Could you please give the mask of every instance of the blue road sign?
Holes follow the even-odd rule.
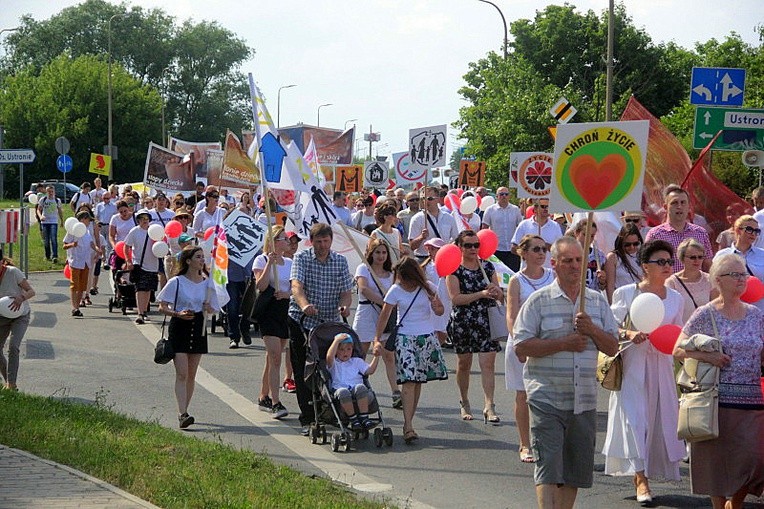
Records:
[[[71,171],[73,167],[73,162],[72,158],[68,155],[61,155],[57,157],[56,164],[57,168],[63,173],[67,173]]]
[[[692,71],[690,103],[696,105],[731,106],[742,106],[743,102],[746,73],[745,69],[729,68],[708,68],[694,67]]]

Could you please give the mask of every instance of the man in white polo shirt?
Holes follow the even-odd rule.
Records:
[[[506,265],[515,272],[519,271],[520,265],[520,260],[519,256],[512,252],[512,241],[515,232],[518,226],[523,220],[522,213],[518,207],[509,202],[509,189],[506,187],[500,187],[497,191],[497,202],[487,208],[482,218],[482,229],[489,228],[495,232],[499,240],[498,248],[495,253],[498,258]]]
[[[538,235],[542,237],[549,248],[559,238],[563,235],[558,224],[549,218],[549,201],[546,199],[539,199],[534,205],[534,215],[530,218],[521,221],[515,231],[512,241],[512,250],[514,253],[522,238],[527,234]],[[551,268],[551,254],[547,252],[545,267]]]

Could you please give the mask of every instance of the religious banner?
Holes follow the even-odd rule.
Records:
[[[548,198],[552,185],[553,155],[548,153],[538,152],[519,152],[510,154],[510,159],[516,161],[516,186],[518,198]]]
[[[484,185],[485,175],[485,170],[486,166],[485,161],[478,161],[462,159],[459,165],[460,172],[459,175],[459,186],[463,186],[471,188],[479,187]]]
[[[335,176],[335,190],[347,193],[360,192],[362,189],[362,175],[363,167],[360,165],[354,165],[350,166],[337,166]]]
[[[569,124],[559,125],[555,144],[552,186],[550,197],[550,212],[609,211],[641,210],[642,189],[646,166],[649,121],[626,121],[620,122]]]

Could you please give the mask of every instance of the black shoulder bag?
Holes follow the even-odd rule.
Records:
[[[155,346],[154,353],[154,362],[158,364],[166,364],[174,358],[175,354],[170,341],[165,335],[165,328],[167,315],[165,315],[162,323],[161,336]],[[176,283],[177,283],[173,308],[174,312],[177,305],[178,293],[179,292],[180,280],[176,278]]]
[[[417,291],[414,297],[403,314],[400,319],[392,329],[385,343],[384,348],[389,351],[395,351],[395,347],[397,338],[398,331],[401,325],[403,320],[413,305],[418,296],[422,289],[421,286]]]

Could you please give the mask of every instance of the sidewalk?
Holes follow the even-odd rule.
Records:
[[[65,509],[72,508],[100,509],[105,508],[159,508],[153,505],[100,480],[71,468],[33,455],[26,452],[0,445],[0,509],[57,508]]]

